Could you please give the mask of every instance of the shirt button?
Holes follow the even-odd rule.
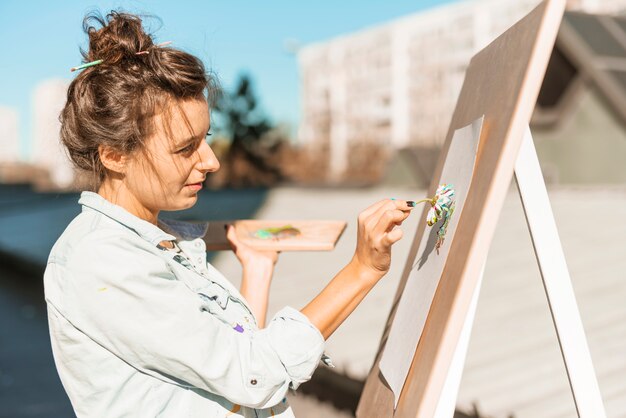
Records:
[[[203,245],[199,242],[196,242],[195,246],[198,248],[199,248]]]
[[[253,379],[249,382],[253,385],[256,385],[257,384],[257,380],[255,379]]]

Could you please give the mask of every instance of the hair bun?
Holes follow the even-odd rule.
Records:
[[[116,64],[130,58],[134,60],[137,52],[145,50],[153,45],[152,37],[144,31],[141,18],[135,15],[115,11],[111,11],[104,18],[98,13],[92,13],[86,16],[83,22],[83,28],[89,38],[89,48],[87,52],[81,51],[87,62],[101,59],[107,64]]]

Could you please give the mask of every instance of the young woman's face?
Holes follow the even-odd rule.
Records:
[[[206,140],[210,127],[210,117],[207,103],[203,100],[184,100],[172,107],[169,115],[157,115],[155,119],[155,134],[146,141],[145,152],[137,152],[127,165],[125,176],[126,187],[130,190],[138,204],[153,213],[163,210],[171,211],[185,209],[194,205],[197,200],[197,193],[201,189],[207,173],[217,171],[221,165]],[[169,130],[164,127],[169,125]]]

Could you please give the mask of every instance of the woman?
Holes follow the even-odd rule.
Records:
[[[206,176],[219,169],[219,163],[205,139],[210,129],[209,105],[216,88],[198,58],[177,49],[155,45],[136,16],[112,11],[106,18],[87,16],[84,27],[89,37],[89,49],[83,56],[90,64],[72,81],[61,117],[61,138],[75,166],[94,174],[96,192],[83,192],[79,201],[83,210],[69,225],[51,251],[44,279],[53,352],[60,377],[78,416],[110,417],[127,416],[155,417],[294,416],[285,399],[286,392],[309,379],[322,358],[325,341],[389,269],[391,246],[403,236],[397,226],[409,215],[413,202],[383,200],[362,211],[358,218],[358,241],[353,259],[330,281],[327,287],[300,311],[286,306],[265,326],[268,291],[277,253],[256,251],[238,241],[232,226],[226,234],[244,270],[240,292],[206,261],[202,226],[159,219],[159,213],[193,207]]]

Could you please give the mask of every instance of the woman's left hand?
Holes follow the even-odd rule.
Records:
[[[225,225],[226,231],[226,236],[230,244],[231,248],[243,266],[248,266],[256,264],[268,264],[273,267],[277,261],[279,252],[270,250],[259,251],[252,248],[239,240],[236,233],[236,226],[229,224]]]

